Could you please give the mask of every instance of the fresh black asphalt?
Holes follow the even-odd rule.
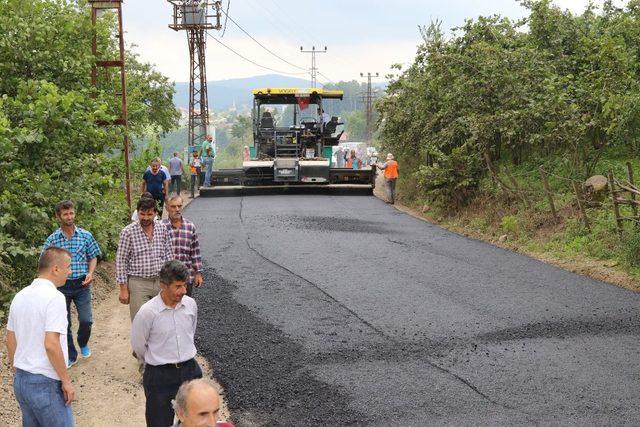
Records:
[[[205,285],[194,294],[199,306],[197,345],[224,386],[234,422],[239,426],[266,425],[306,426],[381,425],[591,425],[640,424],[640,294],[559,270],[524,256],[463,237],[404,214],[372,196],[272,195],[243,197],[201,198],[190,204],[185,214],[198,226],[205,265]]]

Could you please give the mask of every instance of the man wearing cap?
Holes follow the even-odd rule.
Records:
[[[387,195],[388,199],[387,203],[394,204],[395,198],[395,193],[396,181],[398,177],[399,173],[399,169],[397,161],[395,161],[392,153],[388,153],[386,162],[377,166],[384,171],[384,176],[386,184],[387,190]]]

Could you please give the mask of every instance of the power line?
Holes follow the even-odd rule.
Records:
[[[225,12],[222,12],[226,15],[225,23],[227,18],[229,20],[236,26],[253,41],[265,50],[277,58],[291,66],[298,69],[302,70],[307,71],[307,69],[294,64],[278,55],[256,39],[250,34],[232,18]]]
[[[279,74],[292,75],[300,75],[307,74],[307,72],[301,72],[295,73],[282,71],[271,68],[260,64],[254,61],[239,53],[230,47],[225,44],[221,41],[213,36],[209,32],[205,33],[212,39],[239,57],[261,68],[267,69],[267,70],[275,72]]]
[[[337,84],[336,82],[319,71],[317,71],[318,74],[326,79],[329,83],[336,84]]]
[[[227,24],[228,13],[230,5],[230,1],[232,0],[228,0],[227,5],[226,12],[222,12],[225,14],[225,19],[223,31],[221,35],[223,38],[226,32]]]

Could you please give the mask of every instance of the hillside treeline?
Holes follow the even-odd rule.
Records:
[[[396,66],[400,73],[389,83],[386,97],[376,104],[379,112],[379,135],[382,145],[400,158],[405,176],[405,187],[448,205],[463,205],[476,193],[481,179],[487,174],[486,155],[497,163],[541,162],[553,157],[567,176],[582,179],[593,173],[604,151],[614,149],[637,154],[640,144],[640,0],[630,0],[624,8],[617,8],[608,0],[599,10],[590,5],[582,14],[577,15],[553,6],[549,0],[537,1],[527,0],[522,2],[529,16],[517,22],[499,16],[483,17],[466,23],[447,38],[437,22],[421,28],[422,42],[413,63],[406,69]]]
[[[106,79],[97,91],[92,90],[90,84],[91,69],[94,59],[91,52],[92,27],[90,10],[85,1],[24,0],[0,0],[0,177],[0,307],[0,319],[5,304],[15,290],[27,285],[34,276],[40,248],[46,236],[56,228],[53,206],[62,199],[70,199],[76,202],[77,223],[93,232],[106,256],[113,254],[120,229],[128,220],[123,188],[122,128],[97,126],[96,120],[111,120],[116,118],[118,98],[114,95],[117,89],[108,84],[108,79],[117,82],[117,77],[101,74]],[[155,132],[167,131],[177,124],[178,114],[172,104],[173,87],[167,79],[129,53],[127,60],[130,129],[131,136],[142,136],[151,129]],[[113,30],[113,16],[104,14],[98,25],[98,41],[103,57],[115,58],[114,44],[108,36]]]

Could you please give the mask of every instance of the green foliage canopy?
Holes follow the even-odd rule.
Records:
[[[613,147],[638,149],[640,85],[640,1],[631,0],[623,10],[615,7],[607,0],[600,12],[590,5],[580,16],[553,6],[550,0],[528,0],[521,3],[529,9],[529,16],[518,23],[499,16],[481,17],[454,30],[454,36],[447,39],[437,22],[421,29],[422,40],[413,63],[406,69],[396,66],[399,74],[391,79],[385,98],[378,102],[380,139],[383,146],[398,156],[420,190],[446,203],[459,204],[469,200],[486,171],[483,157],[515,163],[551,155],[563,158],[569,175],[582,179],[594,171],[603,149]]]
[[[63,199],[75,200],[79,225],[88,229],[94,234],[106,256],[111,256],[116,248],[119,231],[127,220],[127,210],[122,189],[123,158],[112,154],[122,146],[123,128],[98,126],[95,121],[113,119],[117,97],[104,86],[97,94],[90,89],[90,73],[94,59],[91,53],[92,32],[90,10],[85,1],[41,0],[0,0],[0,139],[0,243],[0,317],[2,317],[2,305],[8,301],[13,291],[27,284],[34,274],[37,257],[44,239],[57,226],[53,217],[53,205]],[[172,103],[173,88],[166,79],[147,64],[140,63],[132,53],[128,53],[128,83],[131,135],[140,134],[150,128],[162,132],[175,128],[179,116]],[[98,39],[106,39],[113,29],[113,21],[105,20],[97,28]]]

